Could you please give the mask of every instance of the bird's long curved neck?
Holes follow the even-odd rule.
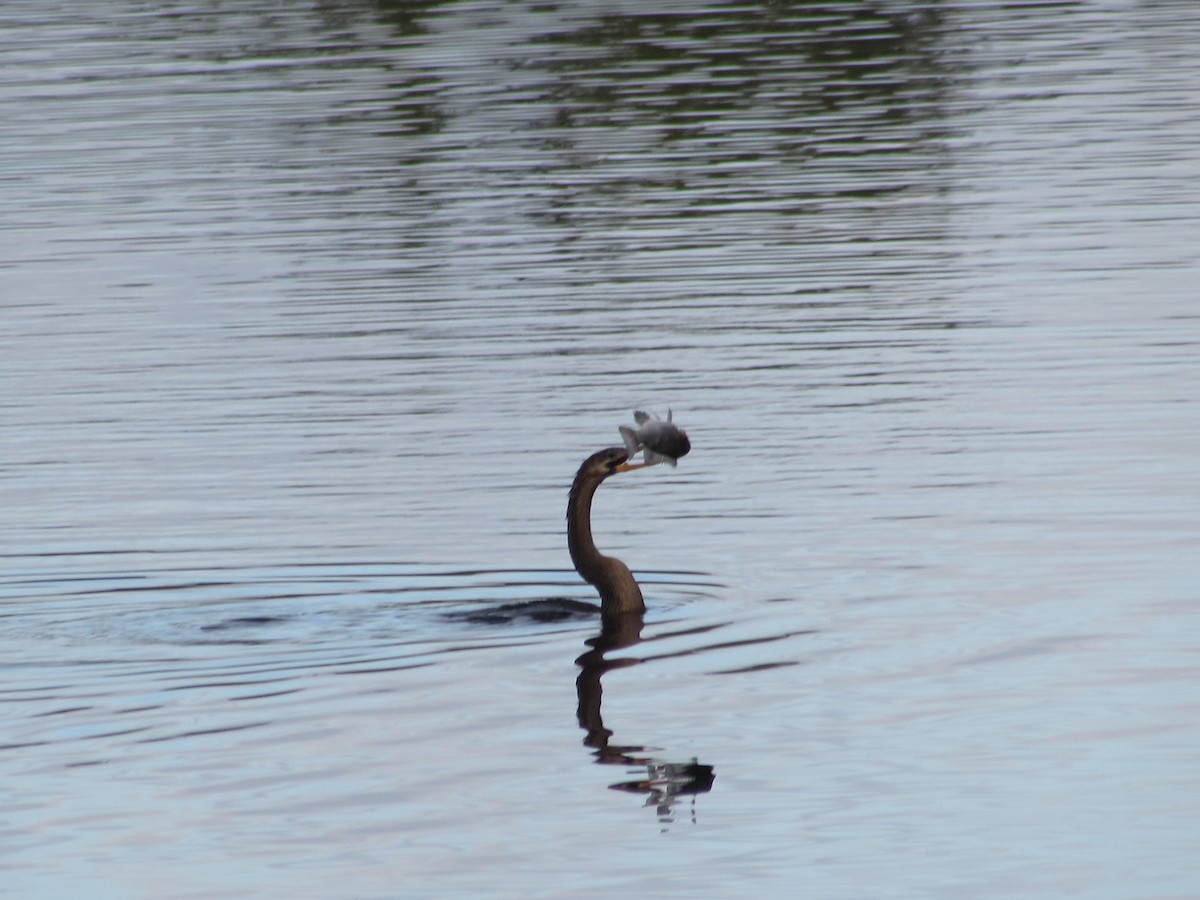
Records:
[[[591,531],[591,514],[592,500],[601,480],[581,472],[574,479],[568,502],[568,545],[573,564],[580,575],[597,589],[601,597],[602,610],[605,615],[644,612],[645,608],[640,588],[627,566],[618,559],[604,555],[596,548]]]
[[[591,516],[592,500],[600,482],[581,473],[573,481],[568,504],[568,543],[571,559],[580,575],[590,583],[594,583],[594,575],[602,565],[603,556],[595,546],[591,530]]]

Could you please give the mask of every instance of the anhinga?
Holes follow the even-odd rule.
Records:
[[[629,454],[625,448],[612,447],[596,452],[581,464],[570,490],[567,513],[569,551],[576,569],[583,578],[597,589],[601,598],[602,615],[607,618],[629,614],[642,615],[645,610],[643,595],[629,568],[619,559],[602,554],[596,547],[591,533],[591,508],[593,496],[601,483],[611,475],[645,465],[629,463]]]

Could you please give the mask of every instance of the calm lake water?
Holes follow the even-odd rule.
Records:
[[[510,897],[1200,897],[1200,90],[1200,16],[1193,2],[856,2],[741,4],[308,2],[7,2],[0,11],[0,717],[0,895],[25,898]],[[613,443],[634,409],[673,410],[694,445],[680,465],[622,474],[599,490],[596,541],[638,574],[650,608],[641,629],[601,636],[594,618],[510,619],[505,603],[596,599],[571,568],[563,537],[566,488],[583,457]]]

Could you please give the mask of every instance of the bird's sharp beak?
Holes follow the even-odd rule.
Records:
[[[619,473],[642,468],[650,464],[644,462],[638,463],[624,462],[615,467],[614,471]]]

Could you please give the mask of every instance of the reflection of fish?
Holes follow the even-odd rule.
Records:
[[[634,412],[634,417],[639,427],[620,426],[619,430],[624,441],[630,459],[640,450],[644,450],[644,465],[652,465],[663,462],[667,462],[674,467],[678,459],[690,451],[690,443],[687,434],[672,423],[672,414],[669,409],[666,422],[641,410]]]

